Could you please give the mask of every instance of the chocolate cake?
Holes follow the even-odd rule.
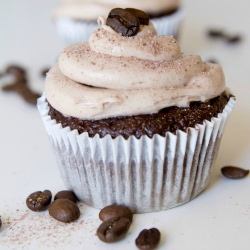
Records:
[[[113,138],[115,138],[120,135],[126,139],[132,135],[139,139],[142,135],[146,135],[151,138],[155,133],[165,137],[166,132],[171,132],[175,134],[178,129],[186,132],[188,127],[195,127],[196,124],[202,124],[206,120],[210,121],[212,117],[217,117],[218,113],[221,113],[227,103],[229,98],[225,92],[223,94],[204,103],[200,102],[192,102],[189,107],[182,108],[174,107],[170,107],[162,109],[158,113],[142,115],[122,116],[106,118],[106,119],[91,120],[77,119],[79,118],[65,116],[50,105],[49,115],[59,123],[64,127],[70,126],[71,130],[75,129],[80,133],[87,132],[90,137],[94,137],[97,133],[101,138],[108,134]]]

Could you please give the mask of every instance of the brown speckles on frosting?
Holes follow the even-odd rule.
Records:
[[[219,65],[203,62],[199,56],[183,55],[174,38],[166,36],[157,36],[152,24],[141,26],[137,35],[133,37],[123,37],[104,24],[105,19],[101,18],[102,28],[96,30],[87,42],[75,44],[66,48],[59,57],[58,65],[54,66],[47,75],[45,90],[47,99],[53,107],[65,115],[86,119],[99,119],[114,116],[136,115],[150,113],[155,113],[164,108],[172,106],[187,107],[191,101],[206,101],[221,94],[225,88],[225,83],[223,71]]]

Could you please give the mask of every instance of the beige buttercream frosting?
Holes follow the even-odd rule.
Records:
[[[225,88],[225,81],[223,71],[219,65],[203,62],[199,56],[183,55],[175,39],[169,36],[157,36],[155,29],[151,24],[147,26],[141,25],[138,35],[131,37],[124,37],[105,25],[105,20],[101,18],[102,26],[91,35],[88,42],[78,43],[65,48],[59,57],[58,64],[53,67],[47,75],[45,89],[46,97],[51,105],[66,116],[72,116],[84,119],[97,119],[115,116],[134,115],[158,112],[160,109],[171,106],[186,107],[192,101],[206,101],[221,94]]]
[[[59,6],[55,9],[54,15],[57,19],[59,17],[76,19],[83,20],[96,20],[98,16],[107,16],[111,9],[118,7],[123,8],[136,8],[144,11],[148,13],[153,14],[162,13],[162,12],[179,8],[180,4],[180,0],[118,0],[120,1],[114,0],[62,0]]]

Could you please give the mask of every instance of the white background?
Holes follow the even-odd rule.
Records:
[[[0,232],[0,249],[136,249],[134,241],[140,231],[145,228],[158,227],[162,234],[162,238],[159,249],[184,250],[246,250],[250,249],[250,176],[241,180],[230,180],[223,177],[220,172],[221,167],[227,165],[234,165],[250,169],[250,107],[249,103],[250,87],[250,30],[248,24],[250,20],[250,0],[184,0],[183,4],[186,14],[182,27],[180,39],[180,44],[185,54],[199,54],[204,60],[215,59],[221,64],[224,69],[227,85],[237,97],[237,103],[227,126],[209,186],[203,194],[191,202],[179,207],[166,211],[140,215],[135,215],[132,226],[127,237],[118,243],[108,245],[99,241],[95,234],[95,230],[100,223],[97,210],[81,204],[81,217],[77,222],[69,224],[62,224],[50,218],[47,212],[39,214],[31,212],[26,208],[25,199],[32,192],[39,190],[50,189],[53,194],[65,188],[61,180],[51,148],[36,107],[25,103],[20,97],[13,93],[0,92],[0,214],[4,223]],[[0,0],[0,71],[4,71],[8,64],[17,63],[24,66],[28,71],[28,76],[32,89],[41,92],[44,86],[44,78],[39,75],[43,67],[50,67],[56,60],[59,53],[65,45],[57,35],[50,14],[57,5],[58,1],[45,0],[41,1],[23,0]],[[220,28],[231,34],[240,33],[243,37],[242,43],[230,45],[224,41],[209,39],[206,35],[206,31],[210,28]],[[12,80],[6,77],[0,79],[0,87]]]

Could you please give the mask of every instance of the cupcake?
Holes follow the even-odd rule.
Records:
[[[175,39],[170,36],[158,36],[152,22],[142,25],[132,31],[117,21],[129,16],[128,22],[133,23],[133,14],[123,11],[114,13],[115,19],[100,18],[101,27],[94,31],[88,41],[71,45],[65,48],[58,58],[58,63],[51,68],[46,77],[45,92],[38,101],[38,108],[55,153],[61,173],[67,188],[74,191],[80,200],[93,207],[102,208],[111,204],[120,204],[128,206],[136,213],[140,213],[165,210],[190,201],[201,193],[207,187],[211,170],[214,164],[225,125],[235,103],[235,99],[225,86],[224,73],[219,65],[202,61],[199,55],[183,55]]]
[[[77,43],[78,42],[87,41],[90,35],[98,26],[96,21],[99,16],[107,16],[110,10],[117,7],[117,1],[111,0],[90,0],[62,0],[60,4],[53,13],[53,17],[58,33],[67,44]],[[143,10],[148,14],[158,33],[158,35],[173,35],[176,39],[179,31],[180,24],[183,18],[183,11],[181,8],[180,0],[133,0],[135,1],[127,0],[119,1],[119,7],[124,8],[134,8]]]

